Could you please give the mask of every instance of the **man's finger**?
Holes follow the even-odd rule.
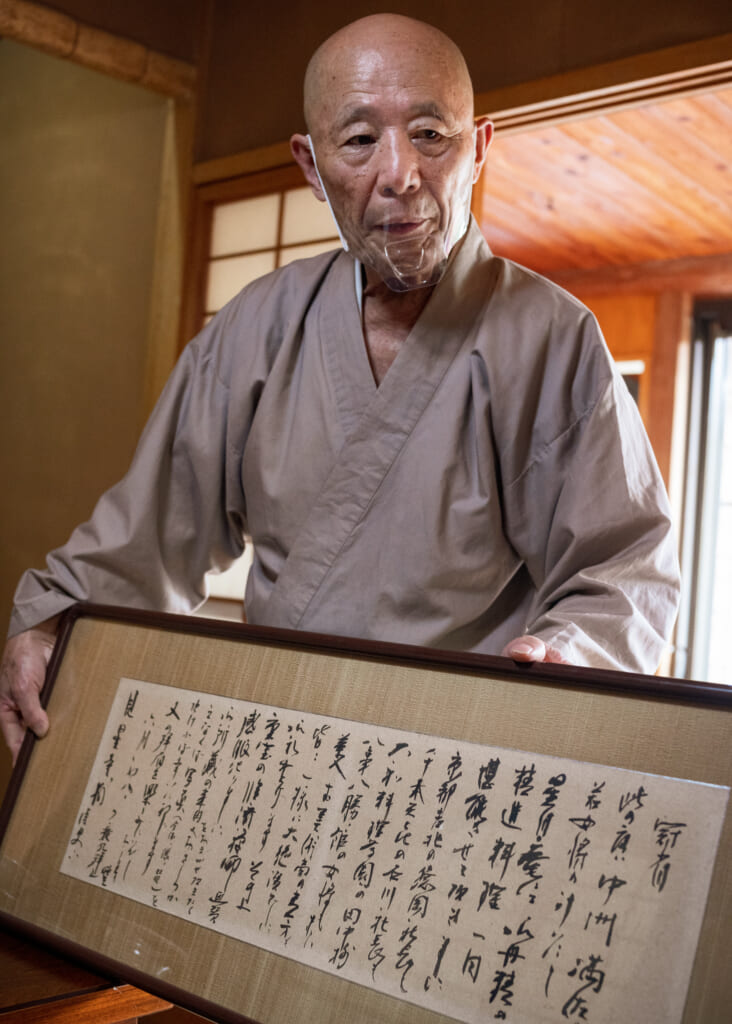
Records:
[[[503,655],[511,658],[515,661],[524,663],[531,662],[541,662],[545,660],[546,652],[546,645],[541,639],[530,635],[525,635],[511,641],[503,650]]]
[[[43,737],[48,731],[49,725],[48,716],[39,705],[34,711],[29,712],[27,720],[16,707],[11,707],[6,704],[0,704],[0,728],[10,751],[14,765],[19,753],[28,728],[38,737]]]
[[[48,717],[40,703],[40,692],[44,683],[47,665],[54,645],[54,634],[46,623],[17,635],[7,641],[0,668],[0,727],[15,761],[20,750],[25,732],[29,729],[39,737],[45,736],[49,727]]]
[[[540,662],[568,664],[558,649],[546,643],[539,638],[531,635],[524,635],[513,640],[503,648],[502,654],[517,662],[524,663]]]

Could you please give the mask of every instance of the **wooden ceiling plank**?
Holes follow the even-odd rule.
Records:
[[[571,133],[572,125],[566,125],[563,129],[563,149],[574,155],[577,160],[584,159],[587,174],[580,182],[578,187],[586,192],[598,192],[599,202],[591,201],[594,207],[613,218],[619,234],[629,233],[630,237],[648,240],[649,244],[653,243],[666,247],[669,227],[680,228],[682,220],[670,203],[664,210],[660,207],[656,197],[607,159],[606,154],[599,153],[585,142],[579,145]],[[649,207],[654,211],[649,217]]]
[[[716,94],[702,88],[711,84],[715,69],[700,68],[698,83],[692,71],[685,79],[681,96],[673,80],[644,84],[623,91],[622,109],[605,111],[594,117],[582,116],[583,105],[589,100],[596,106],[597,97],[577,96],[559,104],[566,120],[546,120],[537,128],[526,127],[534,115],[546,118],[547,110],[502,110],[489,162],[480,219],[489,238],[493,221],[496,248],[543,272],[560,272],[562,262],[577,273],[604,264],[621,268],[623,264],[649,266],[732,251],[732,64],[718,67],[720,75]],[[657,102],[648,108],[637,102],[648,85],[655,89]],[[510,118],[514,116],[525,124],[520,136],[503,130]],[[537,248],[532,260],[532,237]]]
[[[663,292],[682,291],[701,297],[715,298],[732,296],[732,253],[717,256],[684,258],[679,260],[604,268],[588,272],[584,269],[564,271],[547,274],[551,279],[574,293],[583,294],[614,294],[644,291]]]
[[[493,223],[490,229],[490,235],[487,240],[492,252],[499,257],[504,256],[512,261],[539,273],[545,273],[545,268],[552,268],[556,255],[552,252],[546,252],[543,247],[538,251],[534,240],[519,239],[513,231],[507,234]]]
[[[657,246],[649,249],[629,239],[619,239],[615,231],[611,237],[598,220],[578,226],[565,225],[566,229],[560,233],[556,229],[556,221],[551,220],[542,222],[521,210],[521,220],[529,226],[537,243],[546,237],[556,241],[553,247],[555,257],[552,263],[554,267],[609,264],[621,264],[627,262],[629,247],[640,254],[639,258],[645,259],[649,251],[655,256]],[[497,213],[488,194],[484,204],[483,226],[487,232]],[[502,200],[503,207],[512,211],[512,218],[501,218],[507,229],[521,222],[516,204]]]
[[[668,147],[668,135],[664,130],[657,131],[649,137],[648,119],[641,119],[638,123],[639,129],[633,136],[628,132],[625,123],[627,119],[616,116],[610,118],[615,129],[626,138],[636,138],[641,146],[641,160],[646,157],[648,163],[655,162],[673,180],[682,183],[685,194],[695,196],[708,212],[715,207],[726,220],[732,220],[732,209],[729,203],[719,196],[716,188],[709,189],[700,179],[700,169],[698,160],[687,160],[681,164],[676,158],[676,150],[670,153]]]
[[[700,138],[708,145],[728,158],[732,157],[732,109],[721,103],[716,103],[714,97],[710,95],[691,98],[680,98],[663,105],[664,111],[678,121],[682,130],[690,130],[694,136]]]
[[[485,195],[481,225],[486,237],[491,241],[494,227],[502,230],[504,239],[514,237],[523,250],[528,243],[534,246],[544,266],[581,266],[590,263],[597,264],[612,258],[606,249],[600,250],[595,247],[587,234],[581,235],[565,229],[556,219],[541,223],[518,203],[504,201],[498,197]],[[512,257],[512,250],[504,249],[500,254]]]
[[[559,219],[552,218],[542,223],[520,204],[493,196],[486,190],[481,225],[486,237],[491,241],[491,225],[498,224],[508,233],[513,232],[517,237],[533,242],[538,252],[543,249],[548,258],[541,258],[541,267],[567,267],[600,266],[606,263],[621,264],[627,261],[627,246],[617,246],[600,230],[591,226],[582,231],[567,229]],[[512,250],[507,248],[500,254],[512,257]],[[527,264],[533,268],[539,269],[539,260]]]
[[[638,122],[629,122],[624,115],[617,115],[622,130],[628,130],[632,133],[644,132],[647,149],[655,154],[655,165],[662,171],[666,167],[666,182],[659,195],[664,194],[674,203],[698,216],[701,230],[711,231],[712,236],[726,237],[732,228],[732,189],[728,176],[720,172],[719,161],[715,167],[715,159],[698,140],[690,139],[681,145],[677,138],[669,138],[674,132],[674,126],[657,122],[649,116]],[[722,247],[719,242],[711,246],[712,250],[719,251]],[[679,186],[685,178],[687,183],[686,189]]]
[[[720,165],[717,151],[706,145],[692,133],[678,131],[678,125],[663,111],[666,104],[642,111],[623,111],[614,115],[618,123],[631,133],[641,133],[649,145],[664,153],[667,160],[690,177],[694,177],[700,187],[706,189],[726,204],[732,203],[732,177],[727,166]]]
[[[641,200],[652,212],[649,216],[656,216],[660,210],[677,225],[678,232],[693,237],[703,234],[704,227],[709,237],[705,238],[706,244],[712,244],[714,231],[717,225],[717,218],[700,197],[691,194],[692,181],[677,173],[673,167],[643,146],[639,140],[628,135],[618,128],[608,124],[601,133],[593,126],[586,136],[582,130],[574,135],[576,139],[591,148],[606,147],[605,159],[613,166],[620,182],[624,182],[626,194],[635,191]]]
[[[523,167],[533,178],[538,189],[553,185],[561,191],[576,208],[576,198],[586,199],[593,216],[608,210],[614,212],[620,201],[623,205],[618,212],[618,218],[633,224],[634,218],[628,208],[628,197],[626,189],[619,186],[615,171],[607,162],[578,144],[563,130],[557,133],[556,139],[525,139],[522,153],[516,146],[506,148],[501,155],[508,181],[518,167]]]
[[[523,207],[526,219],[532,226],[534,237],[539,238],[549,230],[553,239],[557,238],[554,221],[560,219],[565,229],[561,235],[561,246],[554,245],[556,258],[551,265],[558,266],[599,265],[598,252],[605,252],[605,262],[619,264],[631,261],[637,262],[658,259],[674,259],[686,255],[701,255],[711,252],[727,251],[732,248],[729,231],[719,231],[718,237],[710,239],[690,234],[685,224],[683,237],[678,235],[678,224],[668,222],[664,228],[656,228],[654,245],[648,245],[647,233],[636,228],[614,229],[611,238],[607,225],[594,218],[584,222],[564,216],[561,207],[558,211],[534,210],[527,213],[525,203],[516,202],[516,178],[506,183],[503,195],[495,188],[495,181],[487,188],[482,222],[487,233],[491,221],[497,217],[490,204],[500,199],[511,215],[505,218],[508,227],[517,221],[517,207]],[[574,245],[575,259],[561,262]],[[542,267],[548,266],[542,258]],[[523,261],[531,263],[522,256]]]
[[[507,227],[521,223],[527,224],[527,231],[538,240],[544,237],[550,238],[554,249],[576,254],[577,261],[594,255],[591,238],[595,232],[592,221],[573,219],[560,213],[532,206],[533,198],[531,193],[518,195],[515,181],[513,190],[495,191],[489,181],[485,190],[482,222],[487,225],[497,216],[501,216],[501,210],[507,211],[502,218]],[[605,239],[605,250],[609,261],[622,260],[625,250],[621,247],[616,247],[612,241]]]
[[[732,238],[732,208],[707,191],[699,188],[695,180],[667,160],[640,138],[627,133],[611,116],[586,122],[572,122],[563,129],[580,144],[602,155],[614,168],[619,178],[638,190],[644,204],[657,213],[662,211],[673,220],[679,248],[689,247],[696,253],[729,251]]]
[[[728,186],[727,192],[728,210],[732,204],[732,112],[722,105],[715,109],[709,98],[697,101],[675,101],[658,110],[657,115],[663,117],[698,160],[704,164],[704,169],[715,174],[714,182],[724,179]]]
[[[706,108],[707,107],[712,111],[714,116],[720,119],[727,128],[732,128],[732,88],[725,90],[721,90],[717,93],[706,94],[698,98]],[[728,151],[732,142],[729,136],[725,136]]]
[[[716,103],[723,105],[728,108],[732,109],[732,88],[720,90],[712,94]]]
[[[501,189],[506,196],[518,196],[521,204],[542,220],[560,220],[563,228],[570,234],[589,229],[607,206],[614,206],[614,202],[595,185],[586,187],[580,177],[567,174],[565,170],[556,168],[551,152],[545,150],[539,154],[527,144],[523,153],[497,152],[486,186],[489,194]],[[581,203],[577,201],[578,197],[584,199]]]
[[[513,258],[514,246],[524,252],[528,249],[533,249],[543,265],[575,265],[574,259],[577,249],[583,250],[586,257],[591,255],[587,245],[576,246],[572,237],[560,235],[554,231],[552,225],[539,230],[535,221],[516,206],[495,199],[491,202],[485,202],[480,222],[484,234],[497,253]]]
[[[599,220],[619,240],[622,247],[631,246],[640,259],[660,259],[674,255],[669,249],[669,238],[674,226],[675,216],[670,208],[663,218],[659,216],[656,222],[647,216],[648,200],[626,181],[621,181],[613,168],[562,132],[562,139],[552,151],[542,153],[542,166],[547,169],[540,177],[556,179],[556,165],[560,165],[558,184],[559,194],[567,196],[564,205],[577,211],[572,223],[572,230],[591,231],[593,223]],[[507,153],[506,174],[509,181],[517,174],[517,167]],[[539,172],[533,170],[539,188]]]

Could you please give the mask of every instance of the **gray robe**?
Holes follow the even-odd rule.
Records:
[[[33,625],[78,599],[182,612],[203,600],[206,570],[224,567],[241,552],[245,532],[253,537],[254,559],[246,594],[246,616],[252,623],[498,654],[511,638],[528,631],[550,641],[575,663],[654,672],[675,616],[678,592],[677,563],[665,491],[634,403],[616,372],[592,314],[580,303],[536,274],[492,256],[474,222],[380,387],[376,388],[365,350],[350,255],[335,252],[290,265],[249,285],[188,345],[146,429],[127,477],[101,499],[90,521],[76,530],[65,547],[49,555],[49,571],[26,573],[18,588],[11,633]]]

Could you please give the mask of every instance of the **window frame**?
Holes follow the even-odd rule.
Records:
[[[732,335],[732,303],[728,300],[700,300],[695,304],[688,400],[688,419],[684,497],[681,536],[682,600],[676,632],[675,674],[681,679],[708,678],[714,581],[719,565],[714,559],[721,502],[719,493],[722,437],[720,417],[724,412],[721,345],[725,345],[728,359]]]
[[[214,210],[221,204],[277,193],[280,197],[275,250],[276,254],[275,267],[279,267],[281,251],[308,243],[299,242],[288,245],[282,242],[284,204],[283,197],[286,192],[307,186],[301,170],[294,162],[288,164],[243,174],[227,179],[200,185],[195,189],[192,203],[185,275],[186,284],[183,295],[181,315],[180,350],[203,327],[206,316],[206,295]],[[332,237],[334,249],[340,244],[334,223]],[[330,236],[313,241],[331,241]]]

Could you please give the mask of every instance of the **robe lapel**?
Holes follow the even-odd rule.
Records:
[[[317,329],[327,371],[332,385],[338,416],[346,438],[352,435],[376,394],[377,389],[367,355],[355,290],[353,261],[344,254],[337,262],[328,278],[320,302]]]
[[[374,383],[365,348],[354,296],[345,318],[343,295],[353,296],[353,263],[345,254],[337,260],[320,297],[319,330],[346,440],[320,493],[306,518],[267,602],[267,622],[289,628],[306,628],[305,617],[322,583],[368,510],[373,498],[432,399],[455,356],[468,339],[493,285],[488,250],[476,227],[468,235],[378,389]]]

